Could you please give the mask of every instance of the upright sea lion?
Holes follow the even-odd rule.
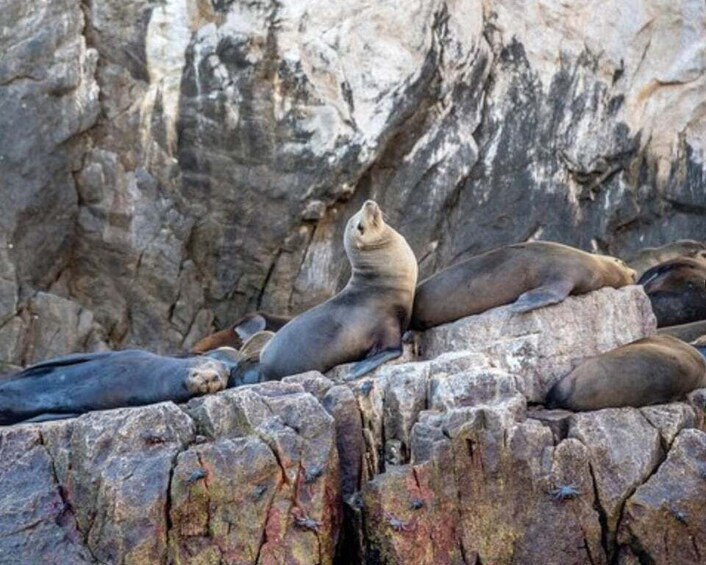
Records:
[[[192,347],[191,352],[197,354],[204,353],[215,349],[219,347],[232,347],[236,349],[240,349],[243,343],[252,336],[261,331],[269,331],[276,332],[293,318],[290,316],[280,316],[261,311],[256,311],[247,314],[238,320],[228,328],[214,333],[200,340]]]
[[[696,257],[680,257],[648,269],[642,276],[638,282],[642,284],[649,298],[657,320],[658,327],[679,325],[706,319],[706,260]]]
[[[563,301],[569,294],[582,294],[607,286],[617,288],[634,283],[634,272],[620,260],[616,258],[591,254],[562,244],[537,241],[512,245],[496,249],[453,265],[429,277],[417,287],[412,318],[412,328],[421,330],[447,323],[503,305],[512,303],[512,312],[522,313]]]
[[[577,411],[595,410],[614,407],[639,407],[668,402],[682,397],[696,388],[706,386],[706,361],[697,349],[675,337],[662,335],[642,339],[586,360],[554,385],[547,395],[546,403],[549,408],[561,408]]]
[[[387,360],[397,357],[402,353],[401,337],[409,322],[417,277],[417,264],[414,254],[404,238],[384,222],[381,210],[374,201],[368,200],[347,223],[344,236],[344,246],[353,272],[345,288],[331,299],[296,317],[279,330],[263,350],[260,357],[263,374],[268,380],[313,370],[324,372],[339,364],[361,361],[354,366],[350,377],[354,378],[372,370]]]
[[[638,278],[642,276],[644,272],[650,268],[678,257],[706,257],[706,243],[692,240],[680,240],[675,242],[670,243],[657,247],[650,247],[640,250],[634,258],[627,261],[628,266],[635,270]]]
[[[138,406],[165,401],[184,402],[193,397],[222,390],[226,387],[230,371],[236,366],[234,356],[221,354],[219,361],[206,356],[185,358],[166,357],[140,350],[124,350],[63,356],[33,365],[0,382],[0,426],[35,418],[54,419],[78,415],[86,412],[121,407]]]

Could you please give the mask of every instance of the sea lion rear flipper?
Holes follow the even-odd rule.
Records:
[[[249,337],[243,344],[238,352],[238,361],[259,361],[260,354],[269,341],[274,337],[275,333],[271,331],[261,330]]]
[[[388,349],[356,363],[352,368],[348,375],[346,375],[345,380],[353,380],[361,377],[374,370],[387,361],[400,357],[402,354],[402,348],[396,349]]]
[[[514,313],[525,313],[543,307],[561,302],[568,296],[573,288],[573,281],[560,279],[546,284],[526,292],[519,296],[517,300],[510,305],[510,310]]]
[[[267,321],[261,314],[255,314],[252,318],[248,319],[233,327],[233,330],[238,336],[244,342],[256,334],[266,329]]]

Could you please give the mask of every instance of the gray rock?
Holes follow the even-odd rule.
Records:
[[[80,6],[74,2],[60,0],[37,8],[4,1],[0,4],[0,25],[5,31],[0,39],[0,49],[4,54],[0,69],[0,176],[2,180],[3,212],[0,216],[0,264],[3,273],[0,285],[0,321],[17,311],[35,289],[48,286],[67,265],[78,209],[73,173],[79,166],[87,141],[79,135],[93,125],[99,113],[98,86],[93,78],[99,53],[87,46],[82,33],[84,18]]]
[[[608,550],[613,552],[617,527],[620,520],[623,505],[628,496],[653,473],[665,456],[661,446],[661,434],[638,409],[625,409],[607,409],[594,412],[576,414],[571,418],[568,437],[581,441],[587,450],[596,491],[599,506],[607,525]]]
[[[620,2],[590,3],[574,13],[553,1],[539,15],[502,0],[492,3],[421,0],[403,12],[388,0],[363,11],[346,2],[233,3],[216,1],[191,11],[173,0],[155,5],[144,0],[112,0],[80,6],[61,0],[35,13],[5,1],[0,19],[3,29],[0,81],[1,118],[0,171],[7,202],[0,223],[0,325],[22,313],[36,292],[52,292],[90,311],[110,347],[143,346],[158,352],[176,352],[255,307],[295,314],[333,295],[348,277],[341,241],[344,221],[368,196],[376,199],[419,256],[423,277],[462,258],[504,244],[533,239],[562,241],[592,251],[631,256],[641,247],[680,238],[705,239],[701,86],[700,33],[691,23],[702,21],[703,5],[689,0],[682,10],[649,1],[641,12],[629,15]],[[30,338],[11,331],[0,333],[2,363],[16,365],[15,339],[24,352]],[[517,341],[518,351],[540,346],[528,337]]]
[[[170,403],[87,414],[75,420],[42,424],[30,424],[0,429],[0,489],[9,494],[0,504],[0,562],[111,562],[180,563],[194,560],[255,563],[259,560],[283,559],[293,563],[332,563],[340,525],[341,509],[339,467],[333,420],[313,397],[298,386],[271,383],[267,386],[247,387],[192,401],[182,410]]]
[[[653,476],[636,490],[625,504],[624,517],[620,524],[619,541],[631,553],[638,556],[641,562],[648,560],[657,563],[673,564],[701,562],[706,548],[706,519],[703,502],[706,491],[706,434],[698,430],[686,429],[678,434],[665,461]]]
[[[25,363],[30,364],[62,355],[71,351],[92,351],[106,349],[106,345],[102,341],[99,328],[94,324],[93,314],[75,302],[50,294],[40,292],[29,301],[29,322],[26,339],[27,349],[22,359]]]

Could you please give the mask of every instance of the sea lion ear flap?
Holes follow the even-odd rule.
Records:
[[[255,314],[254,316],[240,323],[233,328],[234,331],[240,339],[244,342],[258,332],[265,330],[266,326],[266,321],[264,317],[259,314]]]

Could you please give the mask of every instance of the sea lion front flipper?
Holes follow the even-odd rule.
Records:
[[[574,286],[572,281],[563,279],[552,281],[541,286],[521,294],[515,302],[510,305],[510,311],[514,313],[523,313],[561,302],[569,295]]]
[[[402,355],[402,348],[396,349],[388,349],[380,352],[370,357],[358,362],[352,367],[350,373],[343,378],[347,381],[359,378],[374,370],[387,361],[398,358]]]

